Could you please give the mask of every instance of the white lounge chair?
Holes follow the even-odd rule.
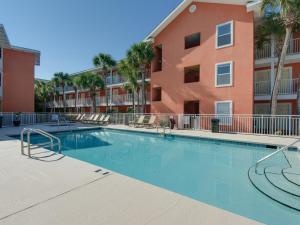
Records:
[[[143,115],[144,116],[141,116],[137,122],[137,123],[134,124],[134,127],[140,127],[144,126],[145,122],[146,120],[147,122],[147,118],[149,117],[147,117]]]
[[[142,115],[138,117],[137,116],[136,120],[129,122],[129,126],[134,125],[132,126],[136,126],[138,124],[142,124],[144,121],[145,117],[146,116]]]
[[[110,121],[110,115],[107,115],[101,123],[101,125],[108,125]]]
[[[144,126],[148,128],[155,128],[156,122],[157,117],[152,115],[147,123],[144,123]]]
[[[105,114],[103,114],[98,118],[97,123],[102,123],[105,118]]]

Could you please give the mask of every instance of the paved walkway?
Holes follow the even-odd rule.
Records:
[[[120,225],[192,225],[205,224],[209,225],[216,224],[228,225],[259,224],[254,221],[194,200],[169,191],[113,172],[106,173],[105,169],[68,157],[52,156],[52,153],[44,149],[35,149],[33,155],[43,160],[30,159],[20,154],[20,141],[9,138],[6,134],[19,134],[21,128],[6,128],[0,130],[0,225]],[[78,125],[70,127],[61,127],[60,130],[77,129],[82,129],[90,127],[85,125]],[[272,140],[263,140],[267,138],[259,137],[262,141],[274,144],[273,142],[284,143],[292,139]],[[36,127],[49,131],[56,131],[56,127],[40,125]],[[216,137],[212,134],[195,132],[192,134],[201,136]],[[246,136],[239,136],[250,141],[255,141],[258,137]],[[129,129],[128,127],[110,126],[119,129]],[[226,135],[217,135],[218,138],[230,138]],[[182,130],[175,133],[183,134]]]

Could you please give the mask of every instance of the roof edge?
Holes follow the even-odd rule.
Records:
[[[2,37],[4,41],[4,45],[1,47],[10,47],[10,43],[7,33],[3,24],[0,24],[0,32],[2,29]],[[1,40],[1,35],[0,38]]]
[[[27,48],[16,46],[11,46],[10,49],[16,50],[18,51],[30,53],[34,54],[36,58],[35,61],[35,65],[40,65],[40,57],[41,53],[40,51]]]
[[[193,2],[200,2],[217,3],[217,1],[211,0],[212,1],[204,0],[183,0],[166,18],[158,25],[148,34],[144,40],[145,41],[149,41],[156,37],[159,33],[165,29],[177,16],[185,10],[187,6]],[[255,0],[253,1],[245,2],[244,4],[238,3],[235,4],[238,5],[245,5],[247,10],[247,12],[255,11],[255,15],[258,15],[259,13],[257,9],[261,4],[262,2],[262,0]],[[227,4],[233,4],[231,1],[230,3]],[[226,4],[228,3],[219,3],[222,4]]]

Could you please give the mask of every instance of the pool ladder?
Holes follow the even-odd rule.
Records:
[[[28,156],[31,157],[31,149],[33,148],[31,142],[30,143],[31,133],[34,133],[39,134],[49,139],[49,142],[42,143],[38,144],[34,144],[34,146],[43,147],[50,146],[52,151],[53,151],[55,146],[58,146],[58,152],[61,153],[61,142],[59,138],[55,136],[40,129],[28,128],[23,128],[20,135],[21,137],[21,151],[22,155],[25,155],[24,151],[25,147],[28,149]],[[24,143],[24,134],[28,135],[27,136],[27,147]]]

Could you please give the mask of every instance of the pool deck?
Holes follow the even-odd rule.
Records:
[[[33,150],[33,155],[39,159],[31,159],[20,154],[20,141],[7,136],[19,134],[22,127],[18,128],[4,128],[0,130],[0,225],[63,225],[156,225],[196,225],[200,224],[207,225],[218,224],[227,225],[260,224],[257,222],[240,216],[152,185],[112,172],[106,174],[107,170],[103,169],[98,173],[99,167],[68,157],[53,154],[45,149],[39,148]],[[293,142],[294,138],[284,138],[234,134],[213,134],[209,132],[189,131],[179,131],[172,131],[173,134],[195,136],[226,140],[247,141],[253,143],[284,145]],[[59,131],[74,129],[84,129],[94,127],[92,126],[78,124],[68,127],[60,127]],[[112,126],[108,128],[131,130],[138,130],[148,132],[156,132],[156,130],[130,128],[125,126]],[[57,131],[57,128],[43,125],[29,126],[50,132]]]

